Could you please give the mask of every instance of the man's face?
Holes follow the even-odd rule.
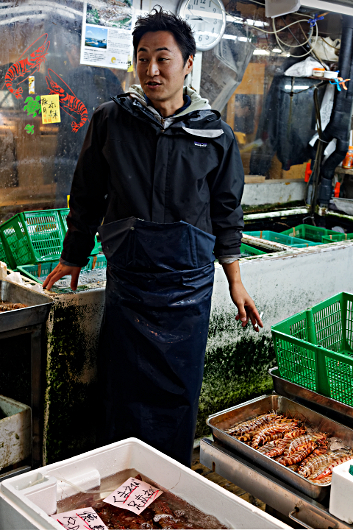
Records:
[[[147,96],[157,108],[159,103],[178,104],[178,100],[182,104],[182,93],[185,77],[192,69],[193,59],[191,55],[184,66],[182,54],[172,33],[167,31],[160,31],[156,32],[148,32],[140,40],[137,51],[137,74],[139,78],[141,86]]]

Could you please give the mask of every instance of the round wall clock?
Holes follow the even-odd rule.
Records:
[[[212,49],[221,39],[225,31],[226,19],[226,13],[223,4],[221,0],[182,0],[178,7],[177,14],[187,21],[193,30],[195,38],[197,50],[204,51]]]

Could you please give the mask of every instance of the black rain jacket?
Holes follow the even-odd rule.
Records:
[[[221,120],[218,112],[210,110],[196,110],[173,119],[167,128],[168,119],[159,121],[152,113],[137,100],[127,94],[123,94],[101,105],[94,113],[82,149],[75,172],[70,195],[70,212],[68,218],[68,231],[65,238],[62,260],[80,266],[84,266],[94,245],[94,236],[104,217],[104,224],[130,217],[161,223],[170,223],[182,220],[216,237],[215,251],[216,257],[239,255],[243,214],[240,204],[244,182],[242,162],[233,132],[230,127]]]

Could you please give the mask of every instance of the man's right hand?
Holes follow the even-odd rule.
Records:
[[[63,277],[67,275],[71,275],[71,283],[70,285],[72,290],[75,291],[77,288],[79,275],[82,267],[70,266],[59,263],[47,277],[43,283],[43,288],[50,290],[55,283],[57,281]]]

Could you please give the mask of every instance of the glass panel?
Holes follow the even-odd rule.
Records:
[[[50,0],[21,0],[14,3],[3,1],[0,4],[0,219],[4,221],[18,211],[66,206],[74,169],[93,111],[102,103],[124,90],[135,81],[134,74],[122,70],[81,65],[79,61],[83,6],[82,2],[69,0],[65,2]],[[40,96],[49,94],[52,88],[60,92],[60,98],[65,99],[64,105],[61,109],[61,123],[43,124],[39,108]],[[30,91],[30,75],[34,77],[34,89]]]
[[[312,154],[308,143],[315,132],[315,120],[313,96],[314,87],[321,80],[312,76],[312,67],[304,77],[285,76],[284,72],[292,65],[309,58],[307,46],[300,46],[312,35],[311,42],[315,42],[315,29],[311,33],[308,19],[312,12],[303,8],[301,13],[278,17],[274,21],[277,37],[274,33],[273,20],[265,17],[264,5],[258,2],[232,0],[226,5],[227,21],[225,33],[221,43],[212,50],[204,53],[202,59],[201,95],[210,99],[211,105],[222,113],[222,117],[234,131],[237,138],[246,175],[262,175],[268,178],[304,178],[306,164]],[[337,70],[338,57],[335,53],[341,29],[341,15],[330,13],[317,23],[319,34],[332,44],[323,44],[331,52],[330,60],[325,62],[332,70]],[[281,30],[293,23],[288,29]],[[320,100],[324,93],[321,89]]]

